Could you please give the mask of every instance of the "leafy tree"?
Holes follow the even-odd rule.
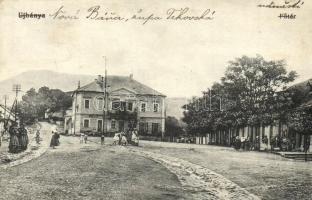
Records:
[[[311,83],[307,82],[309,83],[305,86],[299,86],[291,87],[288,91],[291,95],[292,100],[293,104],[292,105],[293,108],[290,113],[289,111],[286,116],[289,128],[298,133],[304,136],[304,140],[305,142],[304,147],[306,152],[308,148],[308,139],[309,141],[311,134],[312,136],[312,107],[310,106],[311,102],[311,97],[312,88],[305,87]]]
[[[166,133],[165,131],[166,136],[175,137],[180,136],[184,134],[184,131],[178,120],[174,117],[168,116],[167,118],[166,116],[165,123],[165,127]]]
[[[37,91],[33,88],[27,91],[25,95],[22,96],[22,100],[19,104],[19,114],[21,119],[26,122],[31,123],[37,119],[44,118],[45,113],[48,109],[51,112],[64,111],[71,106],[72,101],[71,96],[62,91],[58,89],[50,89],[47,87],[42,87]]]
[[[288,114],[288,124],[289,128],[293,130],[298,133],[302,134],[304,137],[304,150],[307,154],[307,151],[309,147],[310,142],[310,138],[312,134],[312,107],[300,107]],[[305,160],[307,160],[307,156],[306,154]]]
[[[225,129],[229,128],[249,125],[272,124],[275,119],[282,119],[286,112],[292,105],[291,93],[283,92],[288,84],[296,78],[296,72],[292,71],[288,72],[285,68],[286,65],[284,60],[270,61],[266,61],[263,57],[259,56],[253,57],[242,56],[230,62],[225,74],[220,83],[216,83],[212,86],[212,90],[204,92],[204,96],[199,98],[193,98],[192,102],[183,107],[188,110],[184,114],[183,121],[188,124],[188,130],[194,132],[199,132],[203,133],[219,129]],[[209,106],[201,106],[201,102],[207,105],[207,96],[209,99]]]
[[[297,77],[296,72],[292,71],[288,73],[285,68],[286,63],[282,60],[274,61],[266,61],[263,57],[259,56],[252,58],[244,56],[229,62],[229,66],[226,71],[225,75],[222,79],[222,83],[229,95],[228,98],[235,102],[236,107],[235,110],[244,112],[245,114],[241,117],[254,118],[248,121],[252,124],[263,120],[262,119],[264,114],[270,115],[272,119],[267,122],[271,123],[273,120],[273,114],[276,113],[276,109],[280,110],[281,102],[280,93],[279,92],[287,88],[285,87]]]
[[[307,107],[305,108],[299,108],[296,110],[290,113],[289,112],[288,121],[289,127],[298,132],[305,135],[309,135],[312,134],[312,109],[311,107]]]

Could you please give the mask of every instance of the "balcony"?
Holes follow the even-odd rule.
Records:
[[[109,110],[107,114],[108,117],[112,119],[121,120],[136,120],[138,115],[136,110],[134,111],[130,111],[114,110]]]

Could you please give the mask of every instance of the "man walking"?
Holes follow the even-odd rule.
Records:
[[[86,134],[84,134],[84,142],[87,143],[87,141],[88,135]]]
[[[105,138],[103,133],[101,136],[101,145],[104,145],[104,142]]]
[[[82,132],[80,135],[80,144],[83,144],[84,138],[84,134]]]

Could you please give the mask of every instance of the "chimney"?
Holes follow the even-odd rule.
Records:
[[[130,77],[131,81],[133,78],[133,74],[131,73],[129,77]]]

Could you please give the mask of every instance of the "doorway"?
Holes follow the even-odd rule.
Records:
[[[119,121],[119,122],[118,126],[119,124],[118,129],[121,133],[121,131],[124,131],[124,121]]]
[[[103,122],[102,120],[98,120],[97,128],[97,132],[102,132]]]

